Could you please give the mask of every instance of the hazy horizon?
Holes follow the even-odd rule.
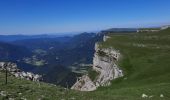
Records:
[[[53,33],[57,34],[62,33],[75,33],[88,32],[99,31],[104,29],[115,28],[131,28],[148,27],[166,25],[170,24],[170,15],[169,11],[170,7],[170,0],[148,0],[147,2],[144,0],[128,0],[124,1],[120,0],[79,0],[81,1],[75,0],[55,0],[57,1],[51,0],[0,0],[0,15],[1,13],[0,20],[0,35],[5,35],[24,34],[28,35],[41,34],[49,34]]]

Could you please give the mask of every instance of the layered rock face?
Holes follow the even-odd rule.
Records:
[[[83,76],[79,78],[75,84],[71,87],[71,89],[83,91],[91,91],[96,90],[96,86],[95,85],[93,81],[92,83],[92,80],[87,76],[89,75],[83,75]]]
[[[8,72],[12,75],[16,77],[29,80],[34,81],[38,81],[42,80],[42,76],[37,74],[34,74],[30,72],[26,72],[22,71],[19,69],[18,69],[16,64],[15,63],[7,62],[0,62],[0,71],[6,70],[6,68]]]
[[[97,87],[100,86],[107,86],[111,84],[110,81],[112,80],[123,76],[122,70],[120,70],[120,68],[116,65],[118,64],[116,64],[119,59],[120,55],[119,51],[115,50],[112,48],[104,48],[100,49],[98,44],[96,44],[95,47],[96,52],[95,52],[93,60],[93,69],[97,71],[99,73],[100,73],[98,77],[96,79],[95,83]]]
[[[76,82],[71,89],[73,89],[81,91],[92,91],[97,89],[97,87],[102,86],[107,86],[111,84],[111,80],[118,78],[123,76],[123,72],[122,71],[117,65],[117,61],[119,60],[120,56],[120,55],[119,51],[116,50],[112,48],[99,48],[99,44],[97,42],[95,46],[95,51],[96,51],[93,58],[93,70],[94,70],[99,73],[99,74],[94,81],[91,81],[88,75],[86,75],[82,77],[81,78],[81,79]]]

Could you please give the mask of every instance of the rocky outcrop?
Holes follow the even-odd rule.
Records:
[[[123,76],[122,70],[117,66],[117,61],[119,60],[120,56],[120,55],[119,51],[116,50],[112,48],[104,48],[100,49],[98,44],[96,44],[95,47],[96,52],[95,52],[93,60],[93,69],[97,71],[99,73],[100,73],[95,82],[95,83],[97,87],[100,86],[107,86],[111,84],[110,81],[112,80]]]
[[[42,76],[37,74],[34,74],[30,72],[26,72],[22,71],[19,69],[18,69],[16,64],[15,63],[7,62],[0,62],[0,71],[3,71],[7,69],[8,72],[15,77],[29,80],[34,81],[38,81],[42,80]]]
[[[167,26],[163,26],[162,25],[161,30],[164,30],[170,28],[170,25],[165,25]]]
[[[72,87],[71,89],[73,89],[81,91],[92,91],[97,89],[97,87],[102,86],[109,86],[111,84],[111,80],[118,78],[123,76],[123,74],[122,70],[118,67],[117,62],[120,58],[121,55],[120,55],[119,51],[112,48],[100,48],[98,43],[96,43],[95,47],[95,51],[96,51],[93,58],[93,70],[97,71],[99,74],[94,81],[90,81],[92,80],[87,76],[89,75],[86,75],[82,77],[78,80],[77,81]]]
[[[104,34],[103,39],[104,42],[108,40],[110,37],[106,35],[105,36]]]
[[[71,87],[71,89],[83,91],[91,91],[96,90],[96,86],[95,85],[93,81],[92,83],[92,80],[87,76],[89,75],[83,75],[83,76],[79,78],[75,84]]]

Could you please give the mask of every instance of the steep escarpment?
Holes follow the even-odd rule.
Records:
[[[109,86],[111,84],[111,80],[113,80],[115,79],[123,76],[123,74],[122,70],[118,67],[117,62],[118,62],[121,55],[119,51],[115,49],[111,48],[103,48],[97,43],[96,42],[95,49],[95,53],[93,59],[93,70],[97,72],[98,74],[93,81],[90,79],[88,75],[86,75],[82,76],[80,80],[79,80],[73,85],[71,89],[73,89],[83,91],[92,91],[97,89],[97,87],[102,86]],[[84,88],[85,87],[87,88]]]
[[[119,51],[116,50],[112,48],[99,48],[99,44],[96,44],[95,47],[96,52],[95,52],[93,60],[93,69],[99,73],[101,73],[97,77],[95,81],[96,86],[107,86],[111,84],[110,81],[112,80],[120,77],[123,76],[122,70],[118,67],[117,62],[119,59],[120,55]]]

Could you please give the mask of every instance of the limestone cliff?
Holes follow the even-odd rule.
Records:
[[[87,76],[89,75],[83,75],[83,76],[79,78],[75,84],[71,87],[71,89],[83,91],[91,91],[96,90],[96,86],[95,85],[93,81],[92,83],[92,80]]]
[[[117,62],[119,59],[120,55],[119,51],[116,50],[112,48],[99,48],[99,45],[97,44],[96,43],[95,48],[96,52],[95,52],[93,60],[93,69],[98,72],[100,73],[98,77],[96,79],[95,83],[97,87],[100,86],[106,86],[110,85],[110,81],[112,80],[123,76],[122,70],[119,70],[121,69],[117,66]]]
[[[100,48],[98,43],[96,43],[95,48],[95,53],[93,59],[93,70],[97,71],[99,74],[94,81],[91,81],[88,75],[83,76],[83,77],[74,84],[71,89],[73,89],[83,91],[92,91],[97,89],[97,87],[102,86],[107,86],[111,84],[111,80],[118,78],[123,76],[123,74],[122,70],[118,67],[117,62],[119,59],[121,55],[120,55],[119,51],[112,48]]]

